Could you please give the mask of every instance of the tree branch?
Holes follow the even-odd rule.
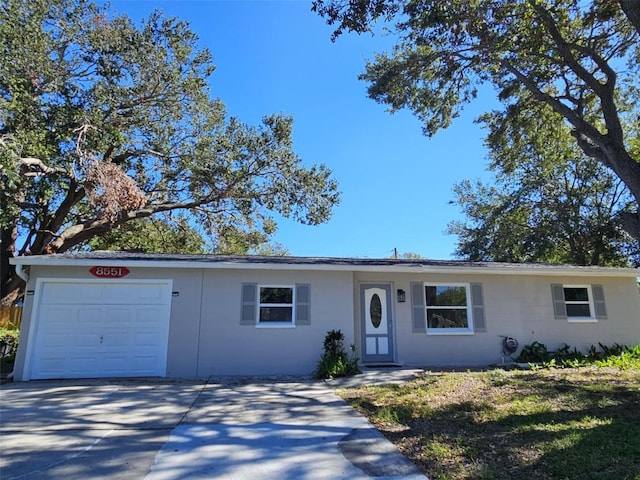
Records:
[[[511,73],[533,94],[535,98],[549,105],[557,112],[566,119],[580,131],[584,132],[595,143],[599,144],[604,142],[604,135],[595,127],[589,123],[583,118],[556,98],[542,91],[539,87],[536,82],[532,80],[526,75],[516,68],[512,63],[505,59],[501,59],[500,64]]]
[[[32,253],[40,253],[51,240],[53,236],[46,232],[57,232],[64,223],[68,214],[75,205],[84,198],[86,194],[84,187],[76,188],[79,185],[75,179],[71,179],[65,198],[60,204],[54,213],[45,218],[40,228],[32,245]]]
[[[21,166],[22,171],[24,176],[28,177],[32,177],[57,173],[69,175],[69,172],[64,169],[57,167],[48,167],[41,159],[30,157],[23,158],[19,158],[18,162]]]
[[[105,218],[101,218],[93,219],[68,227],[53,240],[50,244],[51,248],[56,252],[61,253],[66,251],[70,248],[83,242],[97,235],[105,233],[115,227],[132,220],[148,217],[156,213],[172,210],[194,208],[205,202],[203,201],[192,201],[190,202],[175,202],[159,204],[154,205],[150,208],[144,208],[129,212],[122,216],[114,224]]]
[[[548,10],[534,0],[529,1],[539,14],[567,65],[599,98],[608,134],[618,144],[622,144],[624,135],[617,109],[615,99],[615,90],[617,77],[616,73],[604,58],[597,54],[594,49],[566,41]],[[579,52],[592,59],[606,77],[606,82],[602,83],[591,73],[584,68],[572,53],[572,49]]]
[[[577,76],[585,82],[599,97],[602,96],[602,91],[605,85],[599,81],[589,72],[583,67],[573,54],[571,46],[575,49],[576,45],[570,45],[565,39],[557,26],[555,21],[547,9],[534,0],[530,0],[530,3],[537,12],[552,38],[567,65],[575,72]],[[615,83],[615,73],[611,70],[603,59],[599,59],[605,64],[607,70],[602,72],[607,75],[608,79],[607,84],[612,80],[614,80],[610,83]],[[594,59],[601,69],[600,63],[597,62],[592,51],[585,52]],[[584,47],[577,47],[581,53],[585,53]],[[613,79],[609,75],[613,75]]]

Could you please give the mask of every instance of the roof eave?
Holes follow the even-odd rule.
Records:
[[[46,256],[11,257],[10,263],[14,265],[35,266],[63,266],[67,267],[80,266],[103,266],[149,268],[214,269],[250,270],[254,269],[265,270],[330,271],[402,273],[438,273],[512,275],[549,275],[607,277],[640,277],[640,270],[629,268],[547,265],[526,266],[526,264],[509,266],[485,264],[475,266],[465,265],[458,266],[448,265],[373,265],[325,264],[319,263],[311,264],[290,262],[286,263],[254,262],[248,263],[228,261],[205,262],[199,261],[111,259],[78,259],[54,258]]]

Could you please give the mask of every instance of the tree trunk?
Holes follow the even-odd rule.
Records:
[[[0,306],[8,306],[13,304],[20,298],[22,291],[21,287],[24,283],[15,273],[15,267],[9,263],[9,259],[15,255],[15,246],[17,238],[17,227],[15,224],[8,227],[2,227],[0,235],[0,269],[1,273],[0,288]]]
[[[620,5],[623,11],[627,17],[638,33],[640,33],[640,1],[636,0],[619,0]]]
[[[607,158],[604,164],[613,169],[616,174],[625,184],[636,201],[636,211],[632,213],[627,213],[621,216],[621,220],[622,228],[633,238],[640,243],[640,163],[635,159],[622,146],[618,148],[606,149]]]
[[[620,221],[623,229],[631,236],[640,242],[640,213],[623,212],[620,216]]]

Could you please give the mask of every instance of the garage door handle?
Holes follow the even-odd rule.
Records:
[[[103,338],[104,338],[102,334],[99,338],[100,345],[101,344],[103,343]]]

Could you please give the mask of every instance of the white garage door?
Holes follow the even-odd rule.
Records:
[[[121,281],[114,282],[98,281],[57,280],[44,282],[40,285],[38,304],[36,308],[35,340],[31,345],[31,379],[145,376],[164,376],[166,372],[167,351],[171,300],[171,281]]]

